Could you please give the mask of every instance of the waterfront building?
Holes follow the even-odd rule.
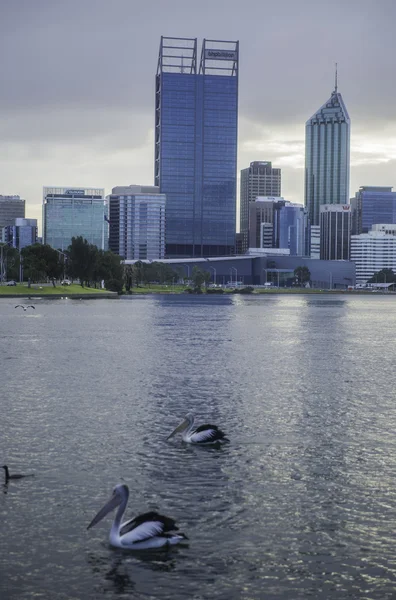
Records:
[[[351,200],[352,218],[352,234],[357,235],[369,232],[374,224],[389,223],[396,223],[396,192],[393,192],[393,187],[375,186],[362,186]]]
[[[166,195],[159,193],[158,186],[147,186],[132,185],[113,188],[112,194],[108,196],[109,210],[109,248],[114,252],[125,259],[133,259],[140,260],[144,259],[153,260],[163,259],[165,255],[165,233]]]
[[[374,224],[369,232],[351,236],[351,260],[356,264],[356,282],[359,284],[365,284],[374,274],[383,269],[390,269],[396,274],[396,224]]]
[[[0,195],[0,230],[5,227],[15,225],[15,218],[25,218],[25,200],[21,199],[19,195]]]
[[[308,215],[304,206],[299,204],[292,203],[280,197],[259,197],[253,202],[249,202],[249,248],[285,248],[289,249],[291,255],[307,256],[309,252],[308,236],[309,232]]]
[[[10,225],[4,228],[4,242],[20,250],[27,246],[37,243],[38,239],[37,234],[38,230],[37,225],[37,220],[35,219],[15,218],[15,225]]]
[[[339,205],[326,204],[320,207],[320,259],[325,260],[349,260],[350,250],[351,226],[351,206],[343,204]]]
[[[241,170],[240,189],[240,230],[242,237],[242,252],[245,252],[251,241],[249,226],[250,216],[250,203],[255,202],[258,197],[281,197],[281,168],[272,168],[272,163],[268,161],[255,161],[250,163],[250,167]]]
[[[350,143],[350,119],[345,105],[341,95],[337,90],[337,77],[335,87],[331,97],[306,121],[305,154],[305,204],[309,211],[310,225],[319,225],[320,217],[320,206],[327,204],[347,204],[349,200]]]
[[[107,202],[104,196],[104,188],[43,187],[43,242],[58,250],[66,250],[71,243],[72,237],[81,236],[89,242],[101,249],[107,250],[108,238],[108,224],[105,218],[107,214]]]
[[[203,40],[200,60],[198,60],[197,39],[161,37],[156,83],[155,110],[155,184],[166,197],[166,256],[183,257],[229,255],[235,253],[236,219],[236,177],[237,155],[239,44],[235,42],[226,42]]]
[[[271,281],[274,285],[290,287],[294,285],[295,280],[294,271],[297,267],[306,266],[310,272],[310,287],[322,289],[340,289],[344,290],[349,286],[355,285],[355,264],[350,261],[331,261],[313,260],[307,257],[290,256],[287,249],[265,250],[259,253],[255,250],[241,256],[186,259],[166,259],[161,261],[179,272],[184,272],[186,277],[190,275],[194,266],[211,274],[213,283],[224,285],[230,282],[237,282],[244,285],[263,285]],[[126,259],[125,264],[134,264],[136,261]]]

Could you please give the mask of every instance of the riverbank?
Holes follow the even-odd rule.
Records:
[[[118,294],[107,290],[82,287],[77,284],[72,284],[68,286],[59,285],[55,287],[51,284],[33,284],[30,288],[25,284],[18,284],[15,286],[0,286],[0,298],[16,298],[25,297],[32,298],[43,297],[56,299],[57,298],[73,298],[98,299],[119,298]]]

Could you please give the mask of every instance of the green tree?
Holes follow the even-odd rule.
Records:
[[[310,281],[311,274],[307,266],[298,266],[294,271],[294,276],[296,280],[297,285],[303,286]]]
[[[367,283],[395,283],[396,281],[396,276],[392,269],[386,268],[384,268],[379,271],[373,275],[373,277],[368,280]]]
[[[19,274],[20,258],[18,249],[15,248],[7,244],[0,244],[2,260],[3,262],[3,269],[4,277],[8,280],[19,280]],[[1,271],[0,274],[1,277]]]
[[[58,252],[49,245],[35,244],[21,249],[21,253],[23,260],[24,276],[30,278],[35,281],[45,278],[51,279],[54,287],[55,287],[55,280],[61,276],[63,268],[63,264],[60,260]]]
[[[67,272],[74,279],[79,279],[82,287],[86,284],[89,286],[90,281],[93,280],[97,248],[89,243],[81,236],[73,237],[68,249]]]
[[[205,275],[203,271],[196,266],[194,266],[192,270],[191,280],[192,280],[194,287],[195,291],[201,291],[202,286],[205,281]]]

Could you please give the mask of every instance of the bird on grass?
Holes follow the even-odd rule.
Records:
[[[21,307],[25,312],[28,308],[36,309],[35,308],[35,306],[31,305],[26,306],[26,307],[23,305],[16,305],[15,308]]]
[[[23,478],[28,477],[34,476],[34,474],[11,474],[10,475],[8,466],[4,465],[0,468],[3,468],[5,471],[5,481],[7,484],[9,480],[14,480]]]
[[[202,445],[216,444],[218,445],[230,441],[226,436],[224,432],[219,429],[216,425],[208,424],[204,424],[194,428],[194,422],[195,418],[192,413],[188,413],[183,420],[168,437],[167,440],[168,440],[178,433],[182,433],[182,438],[184,442]]]
[[[100,521],[111,511],[118,507],[110,532],[109,540],[111,545],[115,547],[133,550],[153,549],[177,544],[188,538],[183,533],[177,532],[178,528],[174,520],[168,517],[159,514],[153,511],[140,515],[129,521],[121,523],[127,504],[129,496],[129,489],[127,485],[123,484],[117,484],[113,490],[112,496],[102,509],[96,515],[87,528],[88,530]]]

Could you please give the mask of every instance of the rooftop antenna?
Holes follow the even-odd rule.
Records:
[[[338,64],[336,61],[335,66],[335,88],[334,93],[337,93],[338,85]]]

